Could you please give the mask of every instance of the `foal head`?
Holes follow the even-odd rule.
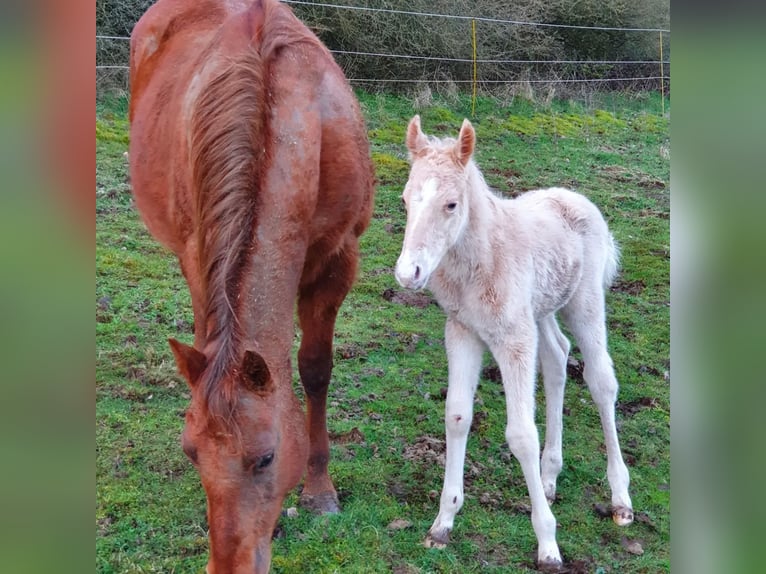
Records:
[[[216,386],[229,396],[208,396],[203,382],[209,359],[204,353],[171,339],[170,343],[180,372],[188,382],[192,396],[182,437],[182,449],[198,471],[207,496],[210,553],[207,574],[233,573],[239,574],[265,573],[269,571],[272,533],[280,514],[283,498],[299,481],[305,468],[307,456],[306,435],[302,410],[290,387],[284,393],[278,388],[264,359],[255,351],[245,350],[239,367]]]
[[[396,265],[395,274],[397,281],[405,288],[419,289],[424,287],[446,253],[459,239],[468,221],[469,211],[468,199],[469,189],[468,169],[475,143],[475,133],[471,124],[466,118],[463,122],[457,140],[428,138],[421,130],[420,119],[416,114],[411,120],[407,128],[406,142],[412,164],[409,178],[404,190],[402,198],[407,210],[407,221],[402,251]]]

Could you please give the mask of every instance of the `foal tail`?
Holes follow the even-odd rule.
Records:
[[[260,47],[247,42],[239,53],[230,57],[201,91],[193,111],[190,128],[192,175],[196,198],[197,247],[204,308],[204,324],[198,327],[207,330],[207,341],[216,341],[219,346],[205,374],[205,397],[212,401],[214,388],[235,362],[237,349],[244,335],[237,319],[237,293],[247,265],[246,259],[253,240],[257,216],[259,191],[264,152],[266,81]],[[224,400],[231,400],[231,396],[223,396]]]
[[[607,288],[611,286],[617,275],[619,269],[620,249],[612,234],[608,231],[607,240],[607,245],[606,258],[603,277],[604,287]]]

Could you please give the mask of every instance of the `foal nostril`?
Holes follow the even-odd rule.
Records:
[[[416,266],[415,270],[414,279],[417,280],[419,279],[420,275],[420,267],[418,266]]]

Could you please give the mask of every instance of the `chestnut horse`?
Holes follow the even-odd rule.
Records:
[[[556,313],[560,314],[579,343],[584,361],[583,375],[599,411],[606,444],[608,481],[611,488],[613,521],[622,526],[633,522],[628,470],[621,456],[615,421],[615,406],[618,384],[607,348],[605,317],[605,290],[618,271],[618,249],[599,209],[583,195],[561,188],[530,191],[513,200],[502,199],[490,191],[473,159],[476,136],[472,124],[465,119],[456,139],[428,137],[422,132],[419,115],[408,124],[406,143],[413,166],[402,196],[408,213],[402,251],[395,268],[396,280],[407,289],[429,288],[447,314],[445,333],[449,378],[445,415],[447,448],[444,480],[439,510],[424,543],[429,547],[445,547],[455,518],[463,503],[463,465],[483,354],[489,348],[501,370],[507,410],[506,441],[522,468],[531,501],[531,520],[538,542],[538,568],[558,572],[563,562],[556,541],[556,520],[547,504],[555,500],[557,478],[562,468],[562,416],[567,359],[570,344],[557,324]],[[546,430],[542,461],[534,416],[536,365],[541,365],[546,397]]]
[[[329,443],[326,425],[326,398],[332,370],[332,341],[337,313],[354,280],[358,262],[358,241],[371,217],[374,178],[364,122],[352,91],[328,50],[286,7],[275,0],[158,0],[138,22],[131,37],[131,175],[136,203],[151,234],[176,254],[190,290],[194,316],[194,348],[170,339],[179,370],[192,390],[182,439],[183,449],[197,469],[206,492],[210,546],[208,574],[267,572],[270,566],[272,534],[285,496],[306,473],[300,503],[319,512],[338,512],[337,493],[328,474]],[[307,399],[307,419],[292,388],[291,357],[296,299],[302,337],[298,354],[298,368]]]

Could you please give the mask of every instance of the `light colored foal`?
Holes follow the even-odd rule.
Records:
[[[584,358],[584,378],[600,413],[607,451],[607,474],[612,493],[613,520],[620,526],[633,522],[628,471],[620,452],[615,423],[615,407],[618,385],[607,349],[604,293],[617,271],[619,253],[600,211],[584,196],[562,188],[531,191],[511,201],[491,193],[472,158],[476,136],[470,121],[464,120],[457,140],[429,138],[422,132],[418,115],[409,122],[406,141],[412,165],[403,196],[408,212],[403,248],[394,271],[398,282],[407,289],[429,288],[447,314],[445,337],[449,374],[445,419],[447,447],[445,475],[438,514],[426,538],[426,547],[443,547],[448,541],[455,517],[463,503],[463,470],[467,438],[473,415],[473,402],[485,350],[489,348],[501,370],[507,408],[506,439],[524,474],[532,506],[531,520],[538,542],[538,568],[557,569],[562,561],[555,537],[556,522],[547,502],[555,500],[557,478],[562,468],[562,413],[569,343],[557,324],[555,313],[559,312],[576,338]],[[546,437],[541,459],[534,413],[534,388],[538,361],[542,369],[546,398]]]

